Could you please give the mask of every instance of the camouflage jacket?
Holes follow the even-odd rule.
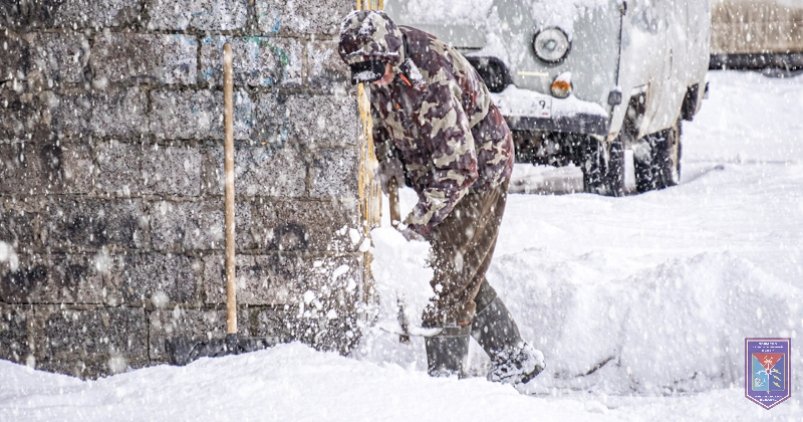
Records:
[[[405,45],[401,52],[403,56],[394,81],[386,86],[371,85],[371,100],[377,156],[380,161],[392,160],[395,155],[404,166],[406,181],[418,194],[419,201],[405,221],[414,231],[426,236],[447,216],[470,189],[483,189],[497,186],[510,177],[513,163],[513,144],[510,132],[502,116],[492,103],[489,92],[478,74],[463,56],[446,44],[429,34],[413,28],[400,26],[405,38]]]

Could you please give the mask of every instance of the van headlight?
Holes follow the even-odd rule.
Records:
[[[542,30],[535,34],[533,42],[534,51],[537,57],[542,60],[549,63],[557,63],[563,60],[570,51],[571,43],[566,33],[558,27],[550,27]]]

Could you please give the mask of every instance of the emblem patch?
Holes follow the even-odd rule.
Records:
[[[790,363],[791,339],[785,338],[746,338],[745,343],[745,396],[768,410],[792,396],[791,395],[791,367]]]

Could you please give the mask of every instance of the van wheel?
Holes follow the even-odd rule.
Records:
[[[582,165],[584,189],[585,192],[613,196],[624,196],[625,192],[624,161],[624,146],[620,136],[609,144],[592,138],[587,140],[584,144]]]
[[[668,129],[646,136],[639,140],[634,159],[636,186],[638,192],[644,192],[662,189],[676,185],[680,182],[681,166],[681,123],[679,119],[673,128]]]

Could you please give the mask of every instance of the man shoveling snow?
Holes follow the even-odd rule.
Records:
[[[422,325],[438,333],[425,338],[429,374],[433,376],[464,375],[470,336],[476,339],[492,360],[488,380],[514,384],[527,383],[544,369],[543,354],[522,340],[516,323],[485,277],[492,258],[506,201],[514,154],[512,136],[501,114],[492,103],[490,94],[480,77],[463,56],[433,36],[417,29],[395,25],[385,13],[376,11],[355,11],[342,21],[339,51],[342,58],[351,67],[353,83],[370,83],[375,143],[383,181],[397,175],[418,194],[418,202],[410,214],[398,228],[408,240],[426,240],[431,244],[433,277],[431,284],[434,294],[422,315]]]

